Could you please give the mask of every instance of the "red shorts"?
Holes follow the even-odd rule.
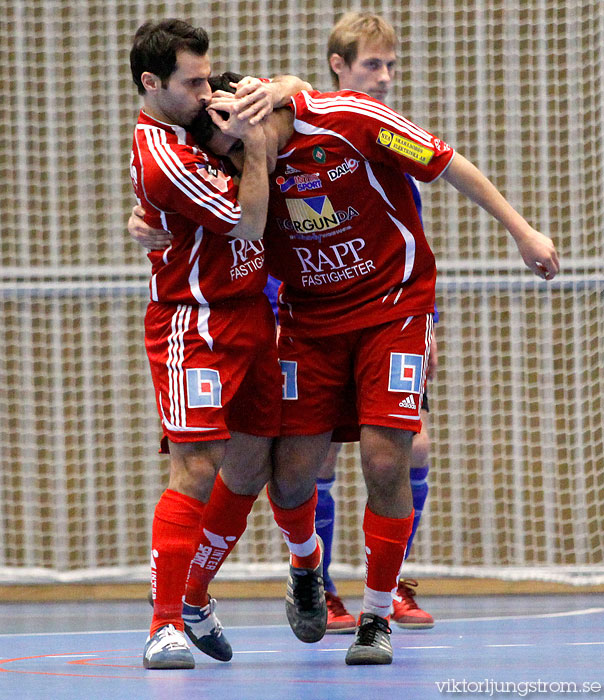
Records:
[[[433,322],[432,313],[345,333],[317,338],[303,338],[283,336],[279,337],[279,356],[284,379],[281,435],[311,435],[335,430],[339,441],[358,439],[358,426],[363,424],[390,427],[417,432],[421,430],[420,414]]]
[[[269,303],[263,294],[254,297],[205,306],[174,305],[150,302],[145,319],[145,343],[153,380],[158,408],[165,436],[174,442],[193,442],[230,438],[230,430],[265,437],[275,436],[279,434],[281,398],[281,374],[277,358],[275,338],[275,320]]]

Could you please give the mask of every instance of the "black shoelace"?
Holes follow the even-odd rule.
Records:
[[[322,577],[314,574],[307,574],[305,575],[292,577],[292,587],[294,598],[298,603],[298,607],[303,611],[309,611],[316,610],[320,605],[320,593],[322,581]]]
[[[386,634],[390,634],[391,630],[385,621],[376,617],[372,619],[366,620],[362,622],[358,630],[357,644],[364,646],[372,646],[379,632]]]

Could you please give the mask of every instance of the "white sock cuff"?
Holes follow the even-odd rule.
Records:
[[[306,542],[300,543],[293,543],[284,535],[285,540],[290,552],[294,555],[300,557],[304,557],[312,555],[315,551],[317,546],[317,539],[316,534],[314,531],[312,535]]]
[[[367,612],[375,614],[385,618],[389,615],[392,602],[392,591],[383,592],[374,590],[365,585],[362,609],[362,612]]]

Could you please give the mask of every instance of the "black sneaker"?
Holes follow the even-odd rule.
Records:
[[[289,624],[296,637],[305,643],[313,643],[322,639],[326,631],[328,611],[325,598],[323,576],[323,544],[321,538],[317,536],[321,553],[320,561],[316,569],[296,568],[290,564],[286,595],[286,612]]]
[[[361,613],[355,641],[348,650],[345,661],[349,665],[376,664],[391,664],[393,659],[393,652],[389,637],[391,630],[386,619],[371,613]]]

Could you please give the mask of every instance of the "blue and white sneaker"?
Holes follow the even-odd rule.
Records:
[[[143,666],[147,669],[194,669],[195,661],[183,633],[176,629],[171,623],[158,629],[153,636],[149,636],[144,647]]]
[[[214,613],[216,606],[216,599],[210,598],[206,606],[194,606],[183,602],[183,619],[186,633],[195,646],[204,653],[217,660],[226,662],[230,660],[233,654],[231,646],[223,633],[222,625]]]

